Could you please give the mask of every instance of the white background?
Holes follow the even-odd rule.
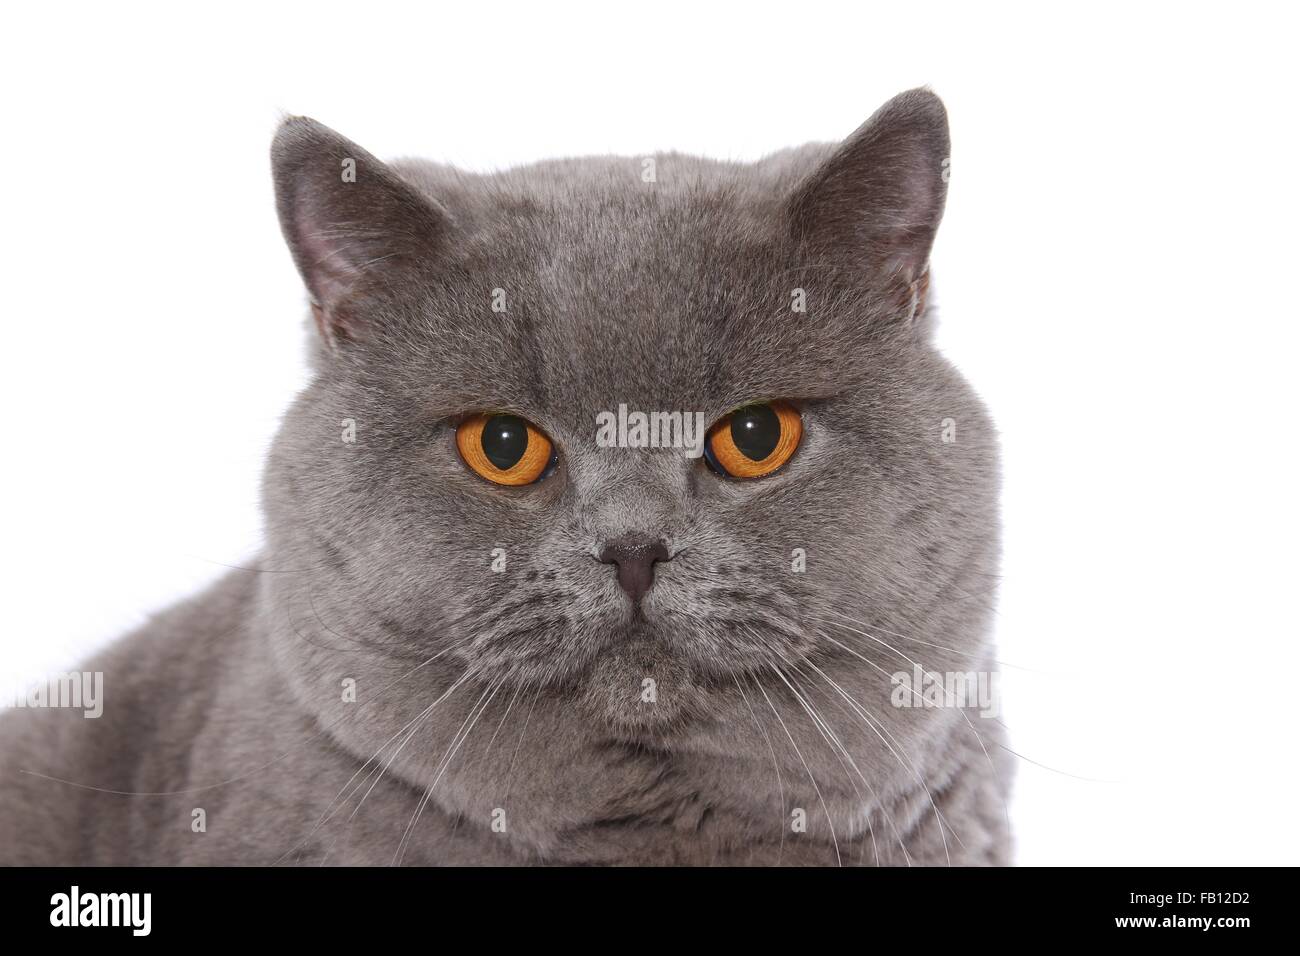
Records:
[[[565,154],[683,150],[746,160],[811,139],[841,139],[894,92],[928,83],[947,101],[954,145],[948,213],[933,258],[941,344],[988,400],[1004,434],[1005,556],[997,629],[1006,718],[1021,760],[1013,807],[1020,863],[1295,863],[1296,721],[1296,388],[1296,29],[1282,6],[889,4],[677,5],[661,1],[557,10],[366,3],[220,5],[201,15],[171,5],[8,10],[0,44],[3,151],[2,205],[3,623],[0,680],[7,684],[62,667],[257,551],[259,465],[280,413],[303,379],[304,299],[274,218],[266,149],[282,112],[309,113],[383,157],[418,154],[480,170]]]

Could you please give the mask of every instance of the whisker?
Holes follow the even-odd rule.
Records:
[[[828,821],[830,829],[838,867],[843,865],[833,819],[825,800],[806,760],[782,718],[761,683],[755,682],[757,687],[780,724],[800,761],[817,796]]]
[[[366,799],[370,794],[409,740],[418,732],[421,723],[430,716],[435,708],[446,699],[460,686],[468,680],[473,673],[472,669],[465,671],[450,687],[422,712],[412,723],[419,722],[393,752],[378,773],[374,781],[358,803],[348,819],[353,819],[360,810]]]
[[[783,780],[778,759],[770,735],[757,717],[756,713],[737,676],[733,674],[733,680],[745,703],[755,724],[759,729],[767,743],[778,782],[778,796],[780,807],[780,839],[778,851],[777,865],[779,865],[783,855],[787,822],[786,817],[787,810]]]
[[[884,724],[862,705],[848,694],[836,681],[810,661],[810,666],[842,697],[881,741],[904,769],[909,770],[924,789],[934,812],[943,843],[948,865],[952,865],[950,853],[944,833],[945,820],[939,809],[931,791],[923,777],[909,758],[905,759],[902,746]],[[948,829],[952,831],[959,844],[964,848],[964,844],[955,830],[949,824]],[[882,730],[891,740],[881,735]],[[898,745],[897,751],[890,741]]]
[[[844,620],[861,627],[871,627],[879,632],[908,642],[943,650],[970,659],[995,664],[1002,667],[1053,677],[1060,677],[1064,675],[1016,664],[991,657],[986,653],[965,651],[946,645],[925,641],[918,638],[898,633],[851,617],[835,611],[831,612]],[[836,624],[835,622],[817,618],[821,623]]]
[[[374,775],[375,771],[365,772],[371,763],[376,762],[380,756],[399,736],[431,714],[434,708],[462,683],[471,672],[467,671],[459,678],[438,698],[408,722],[379,747],[373,755],[357,769],[327,806],[321,817],[300,843],[282,855],[281,860],[295,849],[306,844],[320,827],[328,823],[335,813],[355,795],[370,777]],[[344,794],[356,779],[364,773],[366,773],[366,778],[359,782],[345,797]],[[407,741],[416,732],[417,728],[411,730],[406,739]],[[355,815],[355,811],[349,817],[350,821]],[[325,856],[328,856],[329,848],[327,848]],[[335,841],[331,840],[330,848]],[[369,789],[365,796],[369,796]],[[369,788],[373,790],[374,784]],[[374,783],[378,782],[377,776]],[[365,800],[363,796],[361,803]]]
[[[833,752],[838,750],[837,757],[843,766],[845,759],[866,786],[871,795],[873,806],[881,809],[893,830],[900,849],[910,867],[912,862],[893,815],[887,810],[884,802],[859,768],[842,742],[820,715],[777,668],[778,675],[800,702],[828,743],[832,743]],[[862,800],[862,796],[851,776],[849,778],[859,799]],[[868,813],[867,821],[870,828],[870,817]],[[838,755],[843,753],[843,759]]]
[[[479,700],[466,718],[440,764],[434,779],[425,790],[416,810],[399,843],[392,865],[400,865],[419,820],[437,785],[453,759],[504,682],[504,677],[485,689]]]
[[[980,747],[990,770],[995,780],[1004,784],[994,765],[983,739],[970,720],[964,707],[956,707],[957,712],[961,715]],[[892,676],[877,665],[846,645],[827,634],[823,634],[828,640],[862,660],[888,678],[892,680]],[[1004,797],[1005,786],[1001,784],[998,788],[1000,800],[1003,805],[1006,826],[1010,828],[1009,808]],[[889,648],[916,666],[920,666],[895,649]],[[924,700],[919,693],[913,687],[912,692],[919,699]],[[887,647],[891,646],[875,638],[870,638]],[[872,637],[864,633],[863,636]],[[855,630],[850,627],[846,630]]]

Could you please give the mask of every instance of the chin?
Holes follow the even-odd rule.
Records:
[[[677,652],[646,630],[640,630],[629,640],[606,650],[580,678],[580,698],[584,715],[597,735],[606,734],[612,739],[652,746],[665,746],[679,734],[711,719],[709,685]]]

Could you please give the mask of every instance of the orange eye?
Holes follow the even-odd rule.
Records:
[[[706,459],[715,470],[729,477],[745,479],[763,477],[777,470],[789,460],[800,443],[802,432],[802,419],[797,409],[785,402],[774,402],[746,406],[721,419],[710,428],[705,445]]]
[[[511,486],[527,485],[545,477],[557,458],[551,441],[531,423],[515,415],[479,413],[470,417],[457,428],[456,439],[459,452],[470,469],[480,476],[497,484]]]

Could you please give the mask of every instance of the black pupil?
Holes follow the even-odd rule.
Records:
[[[741,409],[733,414],[731,425],[731,435],[734,444],[744,455],[754,461],[762,461],[771,455],[776,448],[780,438],[781,428],[779,418],[769,405],[756,405]]]
[[[527,424],[520,417],[509,415],[496,415],[489,419],[482,432],[481,443],[485,455],[494,466],[502,470],[507,470],[517,464],[523,456],[528,444]]]

